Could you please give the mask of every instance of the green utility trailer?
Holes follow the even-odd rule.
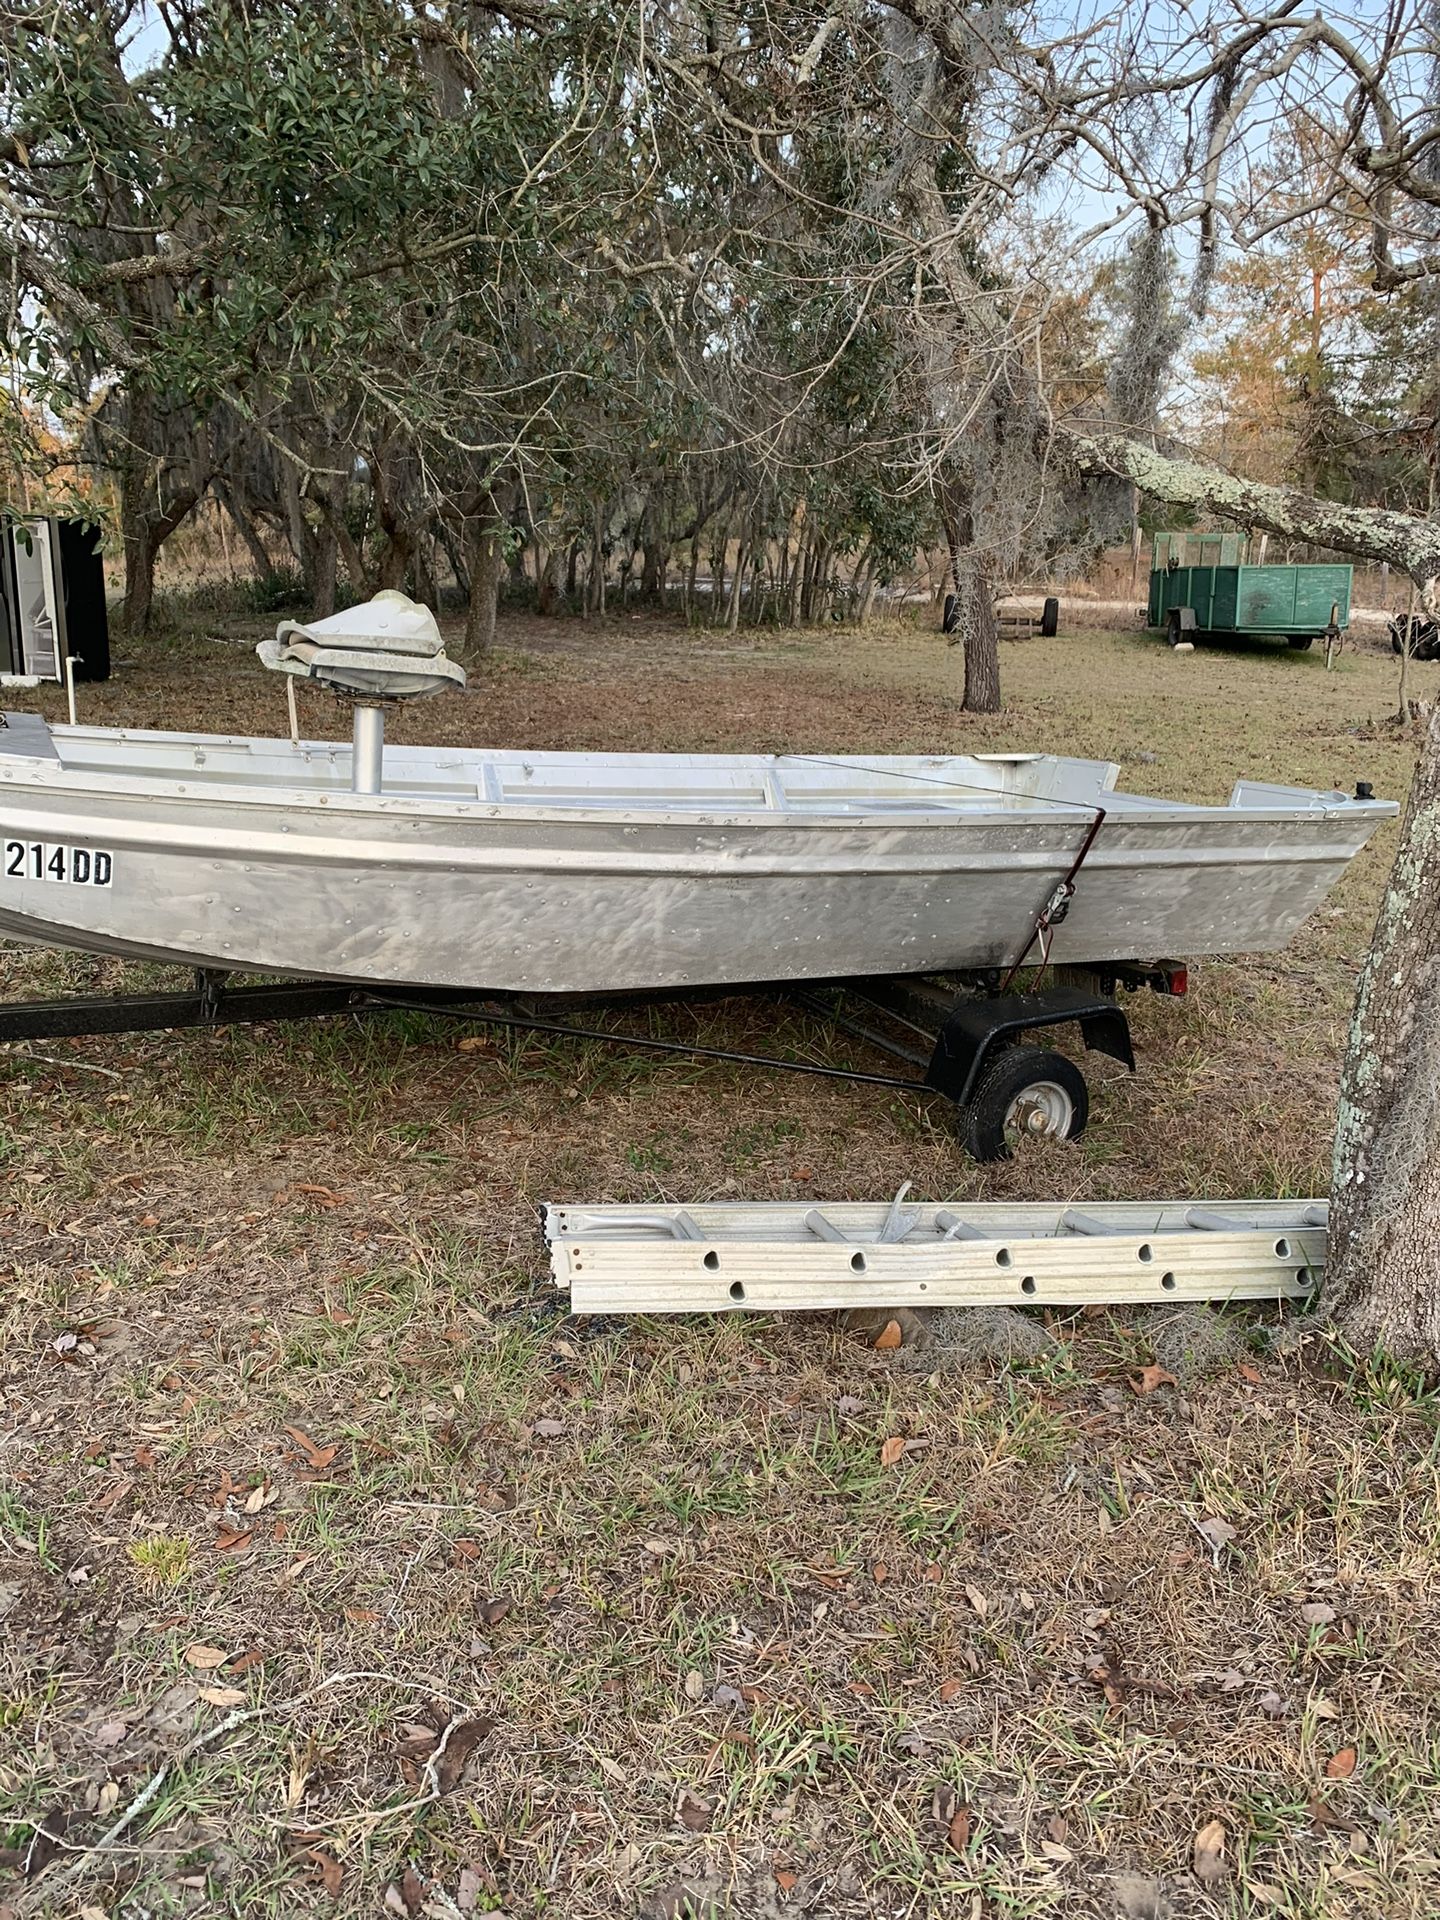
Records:
[[[1147,626],[1164,632],[1172,645],[1190,644],[1209,635],[1226,634],[1281,637],[1294,649],[1307,649],[1318,636],[1333,642],[1349,625],[1353,575],[1350,565],[1325,563],[1290,565],[1249,564],[1247,537],[1237,534],[1155,535],[1147,612]]]

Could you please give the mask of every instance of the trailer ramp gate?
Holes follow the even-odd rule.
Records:
[[[1024,1204],[906,1205],[904,1188],[891,1203],[751,1203],[635,1206],[552,1204],[542,1210],[554,1281],[576,1314],[650,1314],[752,1310],[1031,1305],[1074,1309],[1083,1305],[1308,1298],[1324,1271],[1328,1209],[1324,1201],[1103,1202],[1082,1207]]]

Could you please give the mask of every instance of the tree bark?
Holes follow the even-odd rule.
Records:
[[[504,547],[500,530],[493,516],[477,516],[467,520],[465,531],[465,562],[469,588],[463,644],[463,659],[476,660],[490,651],[494,641],[499,592],[505,569]]]
[[[565,556],[559,546],[551,546],[539,573],[537,585],[537,611],[543,616],[553,616],[560,611],[564,603]]]
[[[1434,710],[1402,824],[1401,843],[1357,992],[1343,1074],[1335,1135],[1329,1240],[1321,1308],[1359,1352],[1379,1346],[1399,1359],[1440,1366],[1440,714]]]
[[[266,579],[274,570],[274,565],[247,510],[240,505],[229,488],[219,490],[219,500],[223,511],[229,518],[239,533],[250,557],[253,572],[257,581]]]
[[[963,559],[955,587],[959,598],[959,630],[964,644],[964,684],[961,710],[979,713],[997,713],[1001,707],[998,632],[990,583],[984,564],[972,553]]]

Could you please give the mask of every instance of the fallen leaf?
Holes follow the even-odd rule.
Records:
[[[474,1913],[478,1906],[479,1895],[483,1889],[483,1882],[481,1876],[474,1868],[468,1866],[461,1869],[457,1883],[456,1904],[462,1913]]]
[[[478,1558],[481,1550],[479,1542],[473,1538],[463,1537],[455,1539],[451,1544],[452,1558],[461,1561],[468,1561]]]
[[[687,1698],[694,1702],[698,1702],[703,1698],[705,1690],[704,1677],[698,1669],[691,1669],[686,1673],[683,1684],[684,1692]]]
[[[543,1418],[534,1422],[531,1431],[538,1438],[557,1438],[563,1436],[567,1430],[564,1422],[553,1418]]]
[[[343,1610],[346,1618],[356,1624],[370,1624],[378,1620],[379,1616],[377,1611],[369,1608],[354,1606],[346,1606]]]
[[[229,1669],[231,1676],[237,1676],[263,1663],[265,1655],[257,1648],[250,1648],[233,1660]]]
[[[156,1466],[158,1457],[154,1449],[147,1445],[143,1444],[135,1449],[132,1457],[135,1465],[143,1470],[150,1470]]]
[[[200,1671],[210,1671],[224,1664],[229,1656],[226,1650],[200,1643],[193,1643],[184,1649],[184,1660],[193,1668]]]
[[[645,1551],[655,1557],[663,1557],[675,1552],[675,1544],[658,1537],[651,1537],[641,1542]]]
[[[1337,1617],[1334,1607],[1324,1602],[1307,1602],[1300,1607],[1300,1614],[1302,1621],[1309,1625],[1320,1625],[1332,1623]]]
[[[1217,1553],[1237,1537],[1237,1530],[1232,1524],[1217,1516],[1211,1516],[1203,1519],[1197,1523],[1197,1529]]]
[[[339,1862],[332,1854],[318,1847],[308,1846],[303,1851],[301,1857],[306,1860],[314,1867],[324,1893],[332,1899],[339,1897],[343,1880],[343,1870]]]
[[[264,1483],[253,1489],[243,1503],[243,1510],[246,1515],[253,1515],[259,1512],[268,1502],[269,1497]]]
[[[792,1892],[798,1881],[798,1875],[793,1871],[787,1869],[775,1868],[774,1873],[776,1884],[782,1894],[787,1895]]]
[[[968,1846],[971,1834],[971,1815],[967,1805],[960,1803],[955,1809],[948,1823],[946,1838],[948,1846],[958,1854],[963,1854]]]
[[[424,1884],[413,1865],[407,1864],[400,1882],[400,1892],[406,1911],[411,1914],[418,1913],[424,1901]]]
[[[1138,1396],[1147,1396],[1165,1385],[1174,1386],[1178,1384],[1174,1375],[1156,1362],[1131,1373],[1128,1377],[1132,1391]]]
[[[293,1191],[312,1197],[324,1208],[333,1209],[345,1205],[349,1197],[324,1186],[313,1183],[298,1182],[294,1184]]]
[[[1361,1830],[1357,1823],[1341,1813],[1328,1807],[1318,1795],[1314,1795],[1307,1801],[1307,1809],[1316,1830],[1320,1832],[1331,1829],[1357,1835]]]
[[[31,1879],[37,1876],[58,1852],[70,1819],[69,1811],[62,1807],[54,1807],[35,1826],[24,1854],[21,1869],[24,1878]]]
[[[232,1708],[243,1704],[247,1696],[242,1690],[231,1687],[210,1687],[202,1686],[197,1689],[198,1697],[217,1707]]]
[[[1263,1377],[1260,1370],[1251,1364],[1247,1363],[1239,1363],[1238,1368],[1239,1375],[1250,1384],[1260,1384]]]
[[[1354,1774],[1357,1761],[1357,1750],[1353,1745],[1341,1748],[1326,1761],[1325,1776],[1331,1779],[1348,1779]]]
[[[900,1323],[896,1320],[889,1320],[873,1342],[874,1349],[880,1351],[892,1351],[901,1348],[903,1344],[903,1335]]]
[[[876,1561],[871,1568],[872,1578],[877,1585],[885,1583],[889,1576],[889,1570],[887,1564],[882,1561]]]
[[[967,1584],[965,1588],[966,1595],[973,1609],[982,1621],[988,1616],[988,1602],[982,1592],[973,1585]]]
[[[442,1795],[450,1793],[458,1783],[466,1765],[475,1750],[494,1730],[495,1722],[489,1718],[473,1717],[451,1725],[444,1749],[434,1770],[437,1787]]]
[[[709,1830],[713,1816],[713,1807],[688,1788],[683,1788],[679,1794],[676,1811],[679,1820],[689,1831],[702,1832]]]
[[[939,1690],[939,1697],[942,1703],[947,1703],[955,1698],[964,1690],[965,1682],[958,1678],[950,1678],[941,1683]]]
[[[221,1528],[217,1534],[214,1544],[216,1551],[223,1552],[227,1551],[240,1552],[245,1550],[253,1539],[253,1529],[243,1529]]]
[[[907,1441],[903,1436],[893,1436],[885,1439],[880,1452],[880,1461],[883,1468],[891,1468],[898,1464],[906,1451]]]
[[[1200,1829],[1195,1838],[1193,1848],[1194,1872],[1205,1886],[1215,1886],[1226,1873],[1225,1856],[1227,1831],[1222,1821],[1214,1818]]]
[[[477,1611],[482,1622],[488,1626],[498,1625],[512,1609],[512,1600],[501,1596],[487,1599],[478,1605]]]
[[[301,1450],[312,1470],[319,1471],[332,1464],[338,1450],[337,1444],[321,1447],[301,1429],[286,1425],[283,1430],[290,1436]]]

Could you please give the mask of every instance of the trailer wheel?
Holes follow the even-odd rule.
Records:
[[[1057,636],[1060,613],[1060,603],[1058,598],[1050,597],[1045,599],[1042,610],[1040,632],[1043,637],[1052,638]]]
[[[1028,1139],[1074,1139],[1082,1133],[1088,1118],[1088,1091],[1082,1074],[1070,1060],[1056,1051],[1029,1046],[1006,1047],[990,1061],[969,1101],[959,1110],[965,1146],[974,1159],[984,1162],[1010,1158],[1016,1146]]]
[[[1288,645],[1291,650],[1300,651],[1310,650],[1314,636],[1308,635],[1290,635],[1288,639]]]

